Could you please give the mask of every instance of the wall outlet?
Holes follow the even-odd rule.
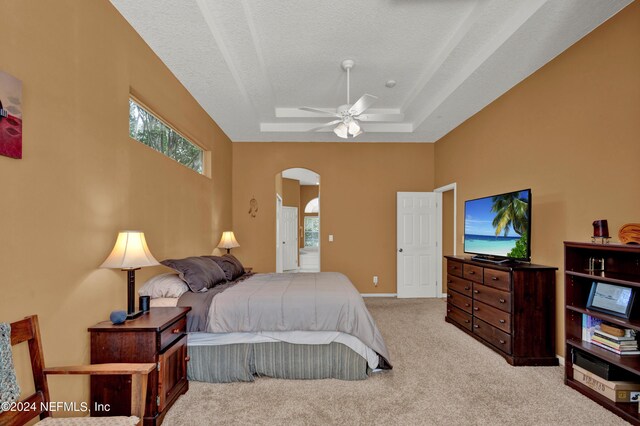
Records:
[[[373,276],[373,282],[374,286],[377,286],[378,282],[378,276]]]
[[[334,241],[334,237],[333,234],[330,234],[329,237],[329,242],[333,242]]]

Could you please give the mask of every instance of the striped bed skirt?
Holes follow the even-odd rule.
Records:
[[[189,380],[216,383],[224,383],[241,381],[250,382],[261,376],[286,379],[321,379],[332,378],[344,380],[362,380],[367,378],[369,370],[366,359],[359,355],[343,344],[334,342],[320,345],[293,344],[285,342],[270,342],[266,343],[250,343],[223,345],[188,346],[189,361],[187,373]]]

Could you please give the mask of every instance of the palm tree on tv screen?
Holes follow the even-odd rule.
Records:
[[[492,197],[493,204],[491,211],[496,213],[492,223],[495,229],[496,237],[502,233],[506,237],[510,229],[521,237],[516,243],[515,248],[507,255],[510,257],[523,258],[528,256],[527,249],[527,234],[529,221],[528,214],[528,202],[520,197],[518,192],[510,193]]]

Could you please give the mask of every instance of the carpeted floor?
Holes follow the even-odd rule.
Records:
[[[563,367],[511,367],[499,356],[453,326],[444,322],[445,304],[443,300],[425,299],[377,299],[366,299],[366,303],[386,341],[394,368],[391,372],[376,373],[367,380],[351,382],[335,380],[295,381],[260,378],[253,383],[215,384],[191,382],[189,392],[181,397],[167,415],[164,425],[259,424],[285,424],[308,425],[322,424],[467,425],[608,425],[627,424],[619,418],[563,384]]]

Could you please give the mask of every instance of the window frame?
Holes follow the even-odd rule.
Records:
[[[128,131],[129,138],[147,147],[180,165],[192,171],[201,176],[211,178],[211,151],[187,133],[179,130],[173,125],[169,123],[166,119],[138,97],[130,92],[127,103],[128,111],[128,115],[132,111],[128,101],[132,101],[144,110],[193,146],[201,150],[202,154],[202,172],[188,166],[180,162],[174,158],[137,139],[130,134],[130,128]]]
[[[319,247],[320,243],[320,216],[318,215],[305,215],[303,219],[303,237],[304,247]],[[317,239],[317,245],[307,245],[307,240],[306,236],[307,232],[307,219],[313,219],[317,220],[318,224]],[[314,231],[309,231],[312,232]]]

